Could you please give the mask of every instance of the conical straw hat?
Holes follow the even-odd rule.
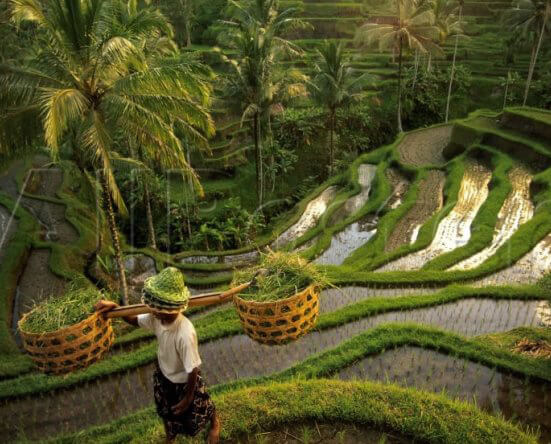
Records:
[[[142,300],[145,304],[160,311],[174,312],[187,309],[190,296],[189,290],[185,285],[182,273],[177,269],[173,267],[168,267],[155,276],[146,279],[144,283]]]

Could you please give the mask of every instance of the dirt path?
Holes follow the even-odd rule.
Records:
[[[445,160],[442,154],[443,150],[450,142],[453,125],[446,125],[433,128],[429,128],[406,134],[404,138],[397,148],[400,159],[403,163],[416,166],[433,165],[443,165]]]
[[[0,264],[2,264],[2,259],[6,249],[12,237],[15,233],[17,229],[17,222],[12,216],[11,212],[0,204]]]
[[[0,177],[0,191],[6,194],[33,215],[43,228],[42,236],[44,240],[49,240],[67,244],[72,243],[78,240],[78,232],[65,218],[65,206],[26,196],[22,196],[18,189],[16,179],[21,174],[24,167],[23,160],[14,162],[10,168]],[[46,156],[36,156],[33,160],[32,167],[23,180],[24,192],[33,195],[55,198],[57,193],[63,182],[63,171],[56,168],[44,168],[51,162]]]
[[[21,199],[21,203],[40,223],[44,230],[44,239],[47,240],[65,244],[76,242],[78,239],[78,233],[74,227],[66,220],[65,215],[66,208],[65,205],[51,203],[43,200],[25,196]],[[58,191],[62,185],[63,179],[63,171],[59,169],[43,169],[39,168],[32,171],[31,183],[36,185],[31,188],[30,194],[55,198]]]
[[[435,257],[465,245],[470,239],[470,227],[477,213],[489,194],[488,184],[492,176],[491,172],[480,164],[471,164],[467,168],[463,177],[456,205],[452,210],[439,224],[432,242],[427,248],[403,257],[380,268],[376,271],[414,270],[420,268]]]
[[[442,208],[443,200],[443,189],[445,181],[445,176],[443,172],[438,170],[432,170],[428,172],[427,178],[420,183],[418,197],[412,208],[399,220],[386,243],[385,249],[386,253],[406,244],[415,242],[419,229],[425,221]]]
[[[469,336],[506,331],[519,326],[536,325],[536,309],[539,301],[475,299],[466,299],[461,301],[428,308],[385,313],[356,321],[333,329],[312,332],[299,340],[283,346],[269,346],[256,343],[243,334],[214,341],[201,345],[200,350],[203,362],[202,373],[209,385],[217,384],[254,376],[268,375],[289,367],[312,355],[336,346],[346,340],[376,326],[391,322],[415,322],[442,328],[462,335]],[[154,368],[154,363],[123,374],[119,374],[71,389],[52,392],[40,397],[12,400],[0,406],[0,416],[11,420],[0,423],[0,436],[16,436],[19,429],[30,439],[76,431],[92,425],[105,423],[152,404],[151,374]]]
[[[14,304],[14,319],[18,319],[32,308],[37,303],[43,302],[51,297],[62,295],[66,286],[66,282],[52,273],[49,266],[50,254],[50,250],[32,250],[30,254],[25,268],[19,280],[18,287],[17,303]]]

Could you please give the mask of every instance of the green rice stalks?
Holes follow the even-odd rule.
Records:
[[[271,252],[261,257],[260,265],[241,271],[237,271],[232,284],[234,286],[251,281],[256,273],[261,269],[266,271],[256,277],[255,283],[240,294],[241,299],[263,302],[275,301],[287,298],[313,284],[323,287],[331,285],[325,275],[313,264],[308,262],[297,254],[278,252]]]
[[[70,282],[67,292],[60,296],[54,294],[49,297],[47,301],[35,307],[30,313],[22,324],[21,329],[28,333],[38,334],[52,332],[75,324],[85,319],[93,312],[93,308],[96,302],[100,299],[108,299],[103,293],[88,284],[87,285],[81,280]]]

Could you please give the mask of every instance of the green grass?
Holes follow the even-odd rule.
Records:
[[[309,422],[327,423],[344,422],[387,430],[426,442],[467,443],[493,442],[506,443],[537,443],[535,436],[528,434],[509,422],[481,411],[472,404],[451,400],[446,397],[391,385],[368,382],[346,382],[331,380],[314,380],[280,383],[268,383],[253,387],[213,394],[213,398],[223,425],[221,439],[237,438],[241,436],[279,428],[286,423]],[[79,441],[84,443],[131,442],[141,442],[145,439],[162,440],[162,426],[151,408],[103,426],[92,428],[85,432],[52,441],[58,443]]]

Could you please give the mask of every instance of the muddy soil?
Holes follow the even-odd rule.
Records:
[[[217,256],[188,256],[190,257],[183,258],[179,261],[180,263],[185,264],[213,264],[218,263],[219,259]]]
[[[470,402],[474,400],[479,407],[494,414],[502,414],[508,419],[515,419],[526,425],[540,428],[542,435],[541,442],[551,442],[551,383],[535,382],[496,371],[482,365],[434,351],[413,347],[401,347],[381,354],[367,357],[336,374],[339,379],[350,380],[363,379],[394,383],[407,387],[412,387],[437,393],[445,392],[449,396]]]
[[[5,248],[8,246],[11,239],[17,230],[17,222],[12,216],[11,212],[0,204],[0,264],[2,263],[2,259],[5,252]]]
[[[450,141],[453,125],[448,125],[421,130],[406,134],[403,140],[397,148],[400,159],[403,163],[416,166],[433,165],[443,165],[446,161],[441,153]]]
[[[471,225],[479,210],[485,201],[489,193],[488,185],[492,176],[490,171],[480,164],[472,163],[466,169],[461,184],[456,204],[447,216],[441,220],[431,243],[427,248],[400,258],[378,269],[378,271],[412,270],[421,268],[427,263],[438,256],[468,244],[471,234]]]
[[[385,251],[389,252],[403,245],[415,242],[416,238],[416,234],[425,221],[442,208],[443,202],[443,189],[445,181],[445,176],[443,172],[438,170],[430,170],[427,176],[420,184],[418,197],[412,208],[399,220],[389,237],[385,245]]]
[[[410,183],[408,179],[400,173],[397,169],[390,168],[385,171],[385,174],[391,185],[393,190],[391,195],[389,199],[386,204],[389,208],[394,209],[398,207],[401,203],[403,197],[407,191],[409,187]]]

